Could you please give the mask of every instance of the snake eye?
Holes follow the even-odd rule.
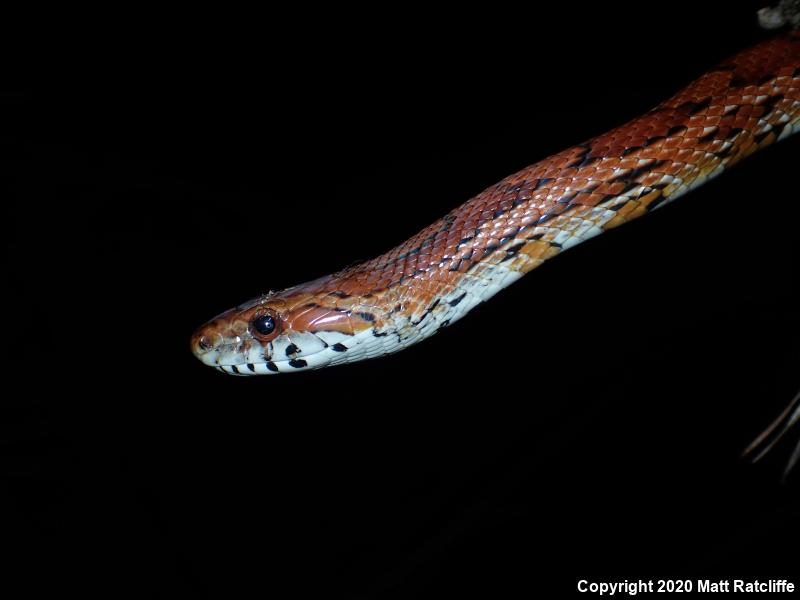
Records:
[[[269,336],[275,332],[277,328],[277,324],[275,318],[270,314],[262,314],[257,316],[252,320],[251,325],[254,331],[261,336]]]

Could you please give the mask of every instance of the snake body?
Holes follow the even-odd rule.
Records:
[[[198,329],[192,337],[192,351],[202,362],[230,374],[246,375],[292,372],[357,361],[399,351],[430,336],[466,315],[471,309],[549,259],[590,238],[660,207],[725,171],[749,155],[797,132],[800,127],[800,34],[784,33],[743,51],[710,70],[668,100],[630,122],[527,167],[483,191],[396,248],[376,258],[310,282],[256,298],[219,315]]]

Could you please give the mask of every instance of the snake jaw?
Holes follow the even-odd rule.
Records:
[[[320,298],[314,298],[299,286],[281,292],[255,298],[217,316],[196,330],[191,339],[191,350],[200,361],[223,372],[238,375],[271,374],[285,372],[294,372],[349,362],[385,353],[381,338],[387,334],[377,332],[385,325],[383,315],[373,307],[358,306],[351,309],[322,305]],[[263,335],[255,331],[253,321],[265,314],[273,315],[276,322],[274,334]]]

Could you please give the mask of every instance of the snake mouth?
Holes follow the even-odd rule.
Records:
[[[299,372],[376,357],[387,353],[385,342],[386,334],[366,330],[352,335],[348,335],[335,332],[297,332],[264,345],[256,344],[243,345],[231,343],[218,346],[212,349],[202,349],[195,345],[193,349],[195,356],[202,362],[225,374],[244,376]]]
[[[296,372],[302,370],[306,370],[319,367],[310,367],[306,361],[300,359],[289,361],[269,361],[262,363],[249,363],[230,365],[216,365],[216,369],[227,374],[242,376],[261,375]]]

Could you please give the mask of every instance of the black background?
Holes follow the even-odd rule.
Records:
[[[191,329],[222,310],[265,291],[308,280],[385,251],[503,176],[621,123],[657,104],[712,64],[761,37],[752,14],[759,3],[679,3],[642,10],[567,5],[521,12],[504,8],[345,14],[304,10],[205,17],[154,31],[138,23],[116,41],[117,29],[74,56],[55,44],[37,81],[0,95],[6,267],[11,297],[4,418],[0,427],[7,541],[14,557],[2,567],[33,596],[48,588],[112,597],[238,597],[246,591],[277,598],[315,591],[330,597],[454,597],[466,592],[533,595],[572,592],[579,579],[796,577],[800,518],[798,478],[779,484],[789,445],[755,468],[738,456],[798,390],[800,318],[795,291],[800,265],[796,159],[800,140],[791,138],[661,211],[574,249],[545,265],[433,339],[393,357],[294,376],[233,378],[204,367],[187,350]]]

